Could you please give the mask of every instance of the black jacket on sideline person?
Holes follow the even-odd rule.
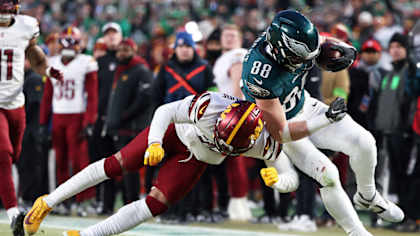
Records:
[[[23,89],[25,96],[26,127],[23,138],[22,145],[22,152],[17,167],[19,175],[19,195],[23,201],[23,206],[28,205],[29,207],[38,196],[49,193],[48,184],[48,144],[46,143],[40,142],[39,131],[39,118],[40,104],[42,99],[44,83],[42,77],[30,69],[25,71],[25,79]]]
[[[98,118],[99,120],[103,120],[106,115],[109,98],[114,77],[114,73],[118,65],[116,55],[116,51],[107,51],[107,54],[97,59],[98,64],[99,68],[98,73]]]
[[[182,77],[193,90],[196,93],[201,93],[214,86],[213,79],[214,78],[211,67],[206,61],[202,59],[195,53],[192,61],[188,63],[180,63],[177,59],[175,55],[166,64],[161,67],[157,77],[154,82],[153,89],[156,97],[157,105],[161,105],[182,99],[190,95],[195,94],[191,90],[181,84],[176,78],[178,76]]]
[[[107,129],[107,133],[119,136],[129,136],[134,137],[142,130],[148,126],[152,118],[154,106],[153,97],[153,91],[151,85],[153,78],[152,74],[142,63],[140,57],[133,57],[128,65],[119,65],[116,70],[108,105],[108,112],[106,121]]]

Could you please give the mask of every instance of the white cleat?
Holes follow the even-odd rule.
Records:
[[[297,222],[295,222],[295,224],[290,225],[289,230],[293,231],[304,232],[315,232],[317,231],[317,227],[315,221],[311,220],[309,216],[307,215],[301,215],[300,217],[299,215]]]
[[[354,195],[353,200],[356,205],[359,209],[371,211],[378,214],[382,219],[391,222],[401,222],[404,218],[404,212],[395,204],[383,198],[377,190],[374,196],[371,200],[364,198],[362,194],[358,192]]]
[[[316,232],[317,228],[316,224],[313,220],[312,221],[308,215],[303,215],[299,216],[294,216],[294,217],[290,222],[286,223],[277,224],[278,229],[284,231],[288,231],[307,232]]]
[[[358,229],[353,231],[348,234],[350,236],[373,236],[372,234],[365,229],[361,228],[362,229]]]

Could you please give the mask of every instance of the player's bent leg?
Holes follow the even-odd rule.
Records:
[[[38,198],[31,209],[26,216],[24,222],[24,227],[27,233],[32,234],[36,233],[43,220],[52,209],[56,205],[84,190],[97,184],[111,177],[114,177],[122,173],[122,170],[120,164],[114,154],[113,156],[93,163],[69,179],[48,195]]]
[[[346,116],[342,121],[332,124],[316,133],[310,137],[317,147],[340,151],[350,156],[350,165],[356,176],[357,192],[353,199],[354,203],[360,208],[372,211],[378,214],[382,219],[393,222],[398,222],[402,221],[404,217],[404,213],[398,206],[382,197],[376,190],[374,175],[377,161],[377,151],[375,141],[372,134],[355,122],[350,116]]]
[[[305,138],[291,143],[284,144],[284,150],[287,155],[294,165],[306,174],[315,179],[319,184],[323,186],[320,190],[322,199],[326,208],[331,215],[344,230],[348,235],[357,235],[353,232],[359,232],[358,236],[372,236],[364,227],[360,221],[349,199],[341,185],[338,171],[335,165],[322,153],[312,144],[308,138]]]
[[[149,219],[153,217],[153,216],[146,202],[146,199],[142,199],[131,203],[119,209],[115,214],[100,222],[87,228],[87,229],[80,231],[80,236],[105,236],[118,234],[128,230]]]

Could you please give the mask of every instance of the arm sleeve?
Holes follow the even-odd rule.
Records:
[[[123,112],[122,117],[122,121],[131,119],[131,118],[143,109],[147,107],[148,106],[152,105],[152,100],[153,92],[151,88],[152,75],[151,72],[144,70],[141,71],[142,75],[142,78],[140,79],[136,93],[136,96],[134,100],[127,109]]]
[[[280,192],[281,193],[293,192],[294,191],[298,188],[299,184],[299,178],[297,173],[287,156],[286,156],[284,152],[280,152],[280,157],[273,161],[268,161],[266,160],[265,162],[268,167],[273,167],[277,170],[279,179],[272,187],[274,189]]]
[[[97,118],[98,104],[98,86],[97,71],[92,71],[94,72],[87,73],[85,76],[85,91],[87,94],[87,106],[85,114],[84,113],[83,127],[85,127],[89,124],[94,124]]]
[[[193,96],[190,96],[182,100],[177,101],[159,106],[155,112],[151,123],[150,128],[148,139],[149,144],[156,142],[162,143],[163,138],[168,126],[172,123],[193,123],[189,116],[189,108],[192,101]]]
[[[47,78],[45,83],[43,95],[40,108],[40,118],[39,122],[42,126],[43,125],[47,124],[51,113],[52,107],[53,87],[51,82],[49,78]]]

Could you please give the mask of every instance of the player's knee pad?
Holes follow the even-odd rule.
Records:
[[[324,170],[321,170],[321,174],[319,176],[318,182],[324,187],[332,187],[340,184],[339,172],[337,168],[334,164],[331,163],[331,165],[326,166]]]
[[[353,147],[354,153],[350,154],[350,161],[352,165],[356,162],[360,162],[359,161],[363,162],[363,165],[370,166],[372,167],[377,165],[376,164],[377,160],[376,161],[377,153],[376,142],[372,134],[364,129],[364,132],[359,133],[354,139]]]
[[[155,198],[149,195],[146,198],[146,203],[149,209],[153,216],[154,217],[163,213],[168,209],[168,206]]]

